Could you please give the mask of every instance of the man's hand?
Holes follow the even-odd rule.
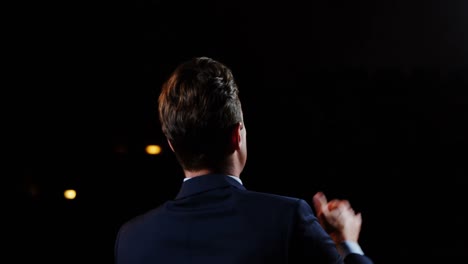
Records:
[[[362,218],[360,213],[355,213],[348,200],[343,200],[335,199],[328,202],[326,197],[322,192],[318,192],[313,197],[313,202],[319,221],[324,228],[330,235],[336,244],[346,241],[358,242],[359,235],[361,230]]]

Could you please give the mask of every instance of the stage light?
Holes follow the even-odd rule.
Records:
[[[157,155],[161,153],[161,147],[158,145],[148,145],[146,148],[146,153],[150,155]]]
[[[72,189],[68,189],[64,191],[64,195],[65,199],[71,200],[75,199],[77,194],[76,195],[76,191]]]

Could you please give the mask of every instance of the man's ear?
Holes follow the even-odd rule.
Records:
[[[242,138],[242,134],[244,127],[243,123],[241,122],[239,122],[235,124],[231,132],[231,147],[232,151],[237,150],[239,150],[244,143]]]

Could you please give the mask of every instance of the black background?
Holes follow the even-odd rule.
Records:
[[[4,177],[6,197],[5,225],[6,243],[13,246],[12,255],[18,260],[54,260],[78,263],[112,263],[113,245],[117,229],[123,222],[173,197],[177,193],[182,173],[161,135],[156,113],[156,99],[161,85],[178,63],[196,56],[208,56],[222,61],[232,69],[239,84],[248,134],[249,157],[242,179],[248,189],[302,197],[310,202],[315,191],[322,190],[331,198],[349,198],[356,210],[363,212],[362,248],[378,263],[459,262],[467,258],[466,222],[467,131],[468,4],[463,1],[318,1],[314,2],[194,1],[159,1],[153,0],[104,3],[19,3],[12,9],[5,52],[13,58],[6,73],[12,80],[5,90],[5,131],[12,132],[5,139],[7,157],[15,158]],[[164,150],[160,156],[146,156],[143,148],[150,143],[161,144]],[[77,199],[70,201],[62,199],[65,188],[75,188],[78,193]]]

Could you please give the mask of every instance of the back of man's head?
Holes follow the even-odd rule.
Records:
[[[230,69],[218,61],[205,57],[197,57],[179,65],[163,85],[158,100],[159,119],[161,123],[162,131],[172,146],[176,156],[184,169],[191,170],[198,170],[216,166],[225,159],[228,154],[230,131],[235,124],[242,121],[242,112],[238,88]]]

